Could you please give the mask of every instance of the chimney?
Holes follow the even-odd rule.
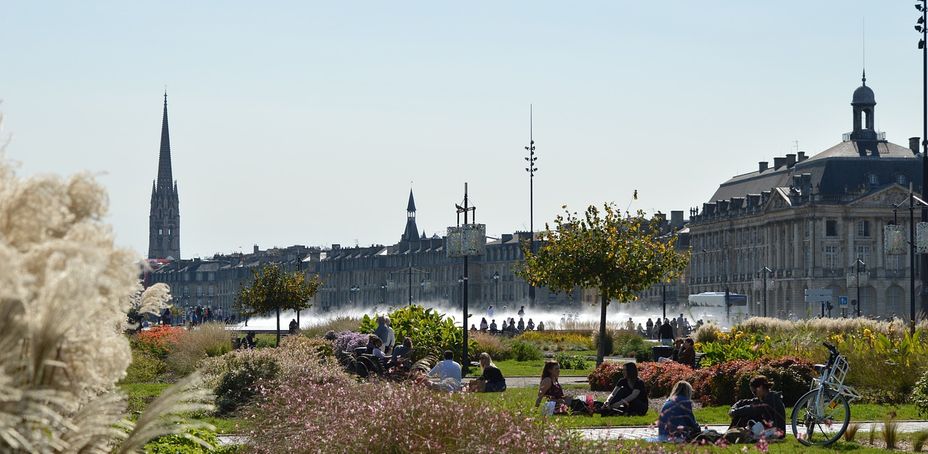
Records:
[[[783,166],[786,162],[786,158],[784,157],[775,157],[774,160],[774,169],[778,169]]]
[[[797,163],[805,161],[805,160],[809,158],[806,155],[804,151],[799,151],[797,154]]]
[[[917,155],[919,152],[919,137],[912,137],[910,138],[909,139],[909,147],[912,152]]]
[[[254,254],[258,254],[259,252],[259,246],[255,244],[254,246],[253,244],[253,252]]]
[[[785,159],[786,157],[786,164],[787,168],[791,168],[795,165],[796,161],[796,155],[794,154],[786,154]]]
[[[762,161],[758,163],[758,172],[761,173],[768,169],[768,162],[766,161]]]
[[[675,229],[682,228],[684,223],[684,214],[682,210],[671,210],[671,227]]]

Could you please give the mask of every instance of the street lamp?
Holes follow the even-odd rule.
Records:
[[[357,286],[351,286],[349,290],[351,294],[349,303],[354,303],[355,301],[354,300],[358,291],[361,289]]]
[[[773,271],[765,265],[762,270],[763,274],[763,316],[767,318],[767,274]]]
[[[381,304],[385,304],[386,294],[387,285],[385,282],[380,284],[380,288],[382,291],[382,293]]]
[[[858,257],[855,263],[855,270],[856,278],[855,276],[856,290],[856,296],[857,300],[856,309],[856,315],[858,318],[861,317],[861,307],[860,284],[860,269],[861,265],[867,266],[866,265],[858,255]]]
[[[500,276],[498,272],[499,271],[493,273],[492,280],[494,281],[495,287],[495,297],[497,304],[499,301],[499,284]]]
[[[922,200],[928,200],[928,2],[924,0],[917,0],[915,7],[921,14],[914,28],[922,36],[918,43],[918,48],[922,51],[923,69],[923,129],[922,142],[923,150],[921,158],[922,162],[922,189],[921,196]],[[920,302],[922,307],[922,311],[928,309],[928,275],[928,254],[922,254],[920,274],[922,285]],[[928,222],[928,207],[921,205],[921,222]],[[915,311],[913,306],[910,313],[913,331],[915,322]],[[911,285],[914,294],[914,281]],[[911,260],[914,268],[914,256]]]
[[[537,158],[535,155],[535,147],[533,137],[533,107],[530,103],[530,145],[523,148],[528,152],[528,156],[524,158],[528,165],[525,169],[530,176],[530,250],[533,254],[535,250],[534,245],[533,212],[533,182],[534,174],[538,169],[535,165]],[[530,305],[534,308],[535,293],[535,289],[533,284],[529,281],[529,291]]]

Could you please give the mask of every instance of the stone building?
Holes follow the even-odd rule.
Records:
[[[180,259],[180,235],[179,204],[177,183],[172,176],[171,154],[169,137],[167,103],[167,95],[165,92],[164,96],[163,117],[157,179],[153,182],[150,206],[150,226],[148,259]]]
[[[835,296],[849,296],[848,314],[855,309],[857,286],[848,276],[854,276],[858,259],[863,263],[864,275],[860,282],[861,311],[863,315],[908,317],[909,311],[909,259],[907,255],[889,255],[884,252],[883,241],[884,226],[894,221],[893,204],[905,200],[912,184],[920,193],[921,163],[918,154],[918,138],[909,139],[909,148],[886,142],[884,133],[874,130],[875,97],[865,78],[852,95],[852,131],[843,135],[842,142],[811,157],[802,152],[774,158],[772,165],[761,161],[754,171],[733,177],[722,183],[710,199],[699,208],[692,209],[688,226],[692,255],[686,279],[688,293],[726,290],[748,295],[752,314],[762,312],[762,270],[766,267],[773,271],[768,276],[768,315],[782,317],[804,317],[818,315],[820,306],[804,303],[804,289],[831,288]],[[908,226],[908,211],[899,212],[898,223]]]

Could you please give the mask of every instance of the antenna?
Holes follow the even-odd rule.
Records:
[[[862,66],[864,77],[863,75],[863,79],[865,84],[865,71],[866,63],[865,30],[865,17],[862,18],[861,32],[862,40],[861,44],[862,56]]]

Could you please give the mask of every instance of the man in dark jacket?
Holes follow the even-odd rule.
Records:
[[[779,394],[770,390],[771,384],[765,376],[757,375],[750,382],[750,387],[756,398],[740,400],[733,405],[729,413],[732,418],[731,428],[749,427],[749,421],[763,422],[766,428],[775,428],[779,430],[778,438],[782,438],[786,434],[785,419],[785,406]]]
[[[672,345],[674,338],[674,333],[668,319],[665,318],[662,324],[659,329],[659,339],[663,345]]]

